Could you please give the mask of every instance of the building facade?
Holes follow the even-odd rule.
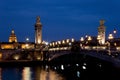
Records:
[[[35,42],[18,42],[17,37],[14,30],[12,30],[10,35],[9,38],[8,42],[0,42],[0,49],[4,50],[7,49],[5,50],[10,49],[33,49],[38,48],[39,49],[42,43],[42,25],[40,21],[40,19],[39,15],[36,19],[35,28]]]
[[[40,21],[40,17],[38,16],[36,20],[35,29],[35,44],[41,44],[42,42],[42,25]]]
[[[14,30],[12,30],[10,36],[9,35],[9,40],[10,44],[12,42],[17,42],[17,38],[15,34]]]
[[[104,20],[100,20],[100,26],[98,28],[98,34],[99,40],[98,38],[99,44],[105,44],[105,35],[106,29],[104,25],[105,20],[104,22]]]

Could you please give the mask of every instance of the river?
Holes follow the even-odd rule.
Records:
[[[95,67],[95,65],[93,66],[88,66],[88,64],[87,63],[83,63],[83,65],[79,64],[67,64],[51,65],[45,65],[41,66],[37,65],[29,66],[23,66],[17,67],[19,66],[9,67],[1,67],[0,70],[0,80],[99,80],[97,79],[102,80],[107,79],[114,80],[118,80],[120,79],[119,75],[120,75],[119,71],[115,68],[112,67],[108,65],[109,66],[105,66],[103,65],[98,63]]]

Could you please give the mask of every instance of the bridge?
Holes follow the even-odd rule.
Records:
[[[99,45],[98,43],[89,42],[77,41],[73,39],[69,40],[71,39],[65,39],[67,40],[55,41],[50,43],[43,48],[43,50],[30,49],[26,49],[22,50],[24,49],[9,50],[3,51],[5,50],[1,50],[1,52],[4,51],[2,52],[9,53],[2,56],[5,57],[2,59],[7,60],[18,60],[16,61],[23,60],[33,61],[35,60],[40,61],[44,61],[51,62],[56,59],[62,56],[67,55],[76,54],[77,52],[77,54],[90,56],[98,59],[110,62],[114,64],[115,65],[120,66],[120,54],[119,45],[118,47],[108,46],[108,44],[103,45]],[[13,52],[11,53],[8,52]],[[79,57],[78,58],[79,60]]]
[[[52,42],[46,47],[48,47],[47,50],[48,51],[47,54],[47,60],[50,61],[51,61],[60,57],[61,56],[72,54],[76,53],[78,54],[90,56],[101,60],[107,61],[112,63],[113,65],[118,66],[120,67],[120,53],[119,46],[112,46],[108,45],[108,41],[105,45],[101,45],[96,42],[92,43],[94,42],[86,42],[88,43],[80,41],[76,41],[73,39],[69,40],[67,39],[65,40],[60,41]],[[110,45],[110,42],[109,43]]]

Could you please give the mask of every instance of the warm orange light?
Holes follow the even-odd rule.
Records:
[[[109,34],[108,39],[113,39],[113,37],[114,39],[113,34]]]
[[[91,36],[88,36],[88,39],[89,41],[92,40]]]

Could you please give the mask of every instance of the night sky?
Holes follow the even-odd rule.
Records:
[[[1,0],[0,3],[0,41],[7,41],[12,29],[14,29],[18,39],[18,42],[25,41],[26,37],[30,37],[30,41],[34,41],[34,25],[36,21],[36,17],[39,16],[40,16],[42,25],[43,25],[42,30],[43,28],[43,40],[51,42],[52,41],[60,40],[70,38],[74,38],[78,40],[81,36],[85,36],[86,34],[96,36],[97,34],[97,29],[99,25],[99,20],[103,19],[107,22],[105,22],[107,37],[108,33],[112,32],[115,27],[119,33],[116,35],[120,36],[120,0]]]

